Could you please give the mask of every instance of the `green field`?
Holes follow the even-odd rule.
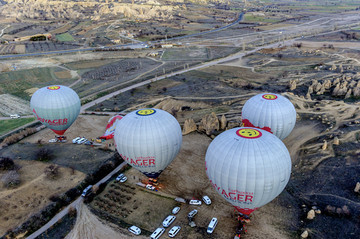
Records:
[[[267,18],[259,16],[255,16],[251,14],[245,14],[244,21],[247,22],[262,22],[273,23],[278,22],[281,20],[279,19]]]
[[[26,100],[30,100],[30,96],[25,91],[25,90],[36,87],[40,88],[51,84],[61,84],[68,85],[75,80],[69,79],[65,79],[57,80],[53,73],[56,68],[48,67],[44,67],[42,68],[36,68],[25,70],[20,70],[0,73],[0,94],[12,94]]]
[[[64,34],[56,35],[56,39],[59,41],[64,42],[71,41],[75,41],[75,39],[68,33],[62,33]]]
[[[2,135],[8,132],[21,126],[31,122],[35,120],[36,119],[32,117],[30,118],[23,118],[4,120],[0,120],[0,135]]]

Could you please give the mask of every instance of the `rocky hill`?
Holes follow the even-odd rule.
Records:
[[[186,3],[197,3],[201,4],[214,3],[216,4],[228,2],[227,0],[172,0],[164,2],[161,0],[122,0],[85,0],[81,1],[61,0],[8,0],[3,2],[3,4],[0,10],[0,15],[7,17],[15,17],[19,19],[37,19],[41,20],[60,19],[88,19],[98,20],[103,18],[116,16],[143,20],[154,19],[171,19],[181,11],[186,9]]]

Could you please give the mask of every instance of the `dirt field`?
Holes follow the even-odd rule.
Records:
[[[85,204],[81,204],[78,210],[78,216],[73,230],[64,238],[67,239],[91,238],[97,239],[118,238],[126,239],[133,238],[127,230],[119,228],[117,230],[105,224],[101,221],[93,214],[92,214]],[[137,236],[137,238],[147,238],[144,236]]]
[[[27,115],[31,113],[30,107],[28,102],[18,97],[8,94],[0,94],[0,115],[7,116],[8,116],[12,114]]]
[[[14,162],[22,168],[19,170],[20,178],[22,183],[16,188],[8,190],[1,185],[0,192],[0,209],[1,213],[0,220],[0,235],[3,235],[8,229],[13,228],[19,225],[34,213],[38,212],[40,210],[50,202],[49,197],[52,195],[60,194],[77,185],[86,175],[76,170],[73,175],[72,169],[61,167],[60,172],[60,177],[55,180],[48,179],[43,172],[44,170],[49,164],[35,161],[17,160]],[[1,171],[0,174],[0,178],[6,173]]]

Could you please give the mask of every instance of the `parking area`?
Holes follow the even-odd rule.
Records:
[[[233,211],[231,207],[224,202],[216,199],[215,205],[210,196],[204,199],[200,198],[186,198],[186,203],[176,201],[175,198],[181,198],[181,195],[173,195],[169,194],[163,189],[168,186],[163,182],[159,181],[159,184],[154,189],[145,186],[148,185],[145,177],[135,169],[131,169],[120,175],[115,175],[112,181],[110,182],[102,193],[94,198],[90,205],[94,209],[100,211],[109,217],[115,217],[118,221],[120,227],[127,228],[133,225],[141,229],[141,235],[149,236],[158,228],[164,228],[165,230],[160,238],[171,238],[169,234],[176,238],[229,238],[234,235],[234,231],[236,226],[236,219],[231,216]],[[213,217],[219,218],[219,223],[211,235],[207,233],[208,226]],[[124,182],[119,182],[124,176],[128,179]],[[229,218],[233,223],[228,226]],[[219,228],[227,228],[226,232],[222,229],[218,231]],[[224,208],[227,212],[224,214]],[[229,226],[233,229],[227,229]],[[128,232],[129,236],[132,233]],[[209,204],[208,206],[205,201]]]

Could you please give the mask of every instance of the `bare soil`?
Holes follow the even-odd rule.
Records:
[[[50,203],[49,197],[52,195],[57,195],[65,192],[69,189],[75,186],[82,180],[85,178],[85,174],[78,171],[74,171],[68,168],[61,167],[59,177],[53,180],[47,178],[43,170],[50,164],[35,161],[19,160],[15,160],[15,163],[21,167],[19,171],[21,182],[19,186],[13,189],[7,189],[2,186],[0,189],[0,209],[1,213],[0,218],[0,235],[3,235],[6,231],[19,225],[27,219],[28,217],[37,212]],[[0,172],[0,179],[5,173],[7,172]]]

